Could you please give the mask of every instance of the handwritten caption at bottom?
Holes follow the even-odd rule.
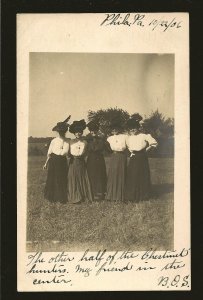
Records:
[[[32,254],[28,254],[27,268],[26,272],[27,276],[30,276],[33,285],[37,285],[64,284],[71,287],[75,284],[73,278],[75,274],[83,279],[93,277],[97,278],[109,273],[113,274],[132,272],[130,273],[146,272],[152,272],[155,270],[159,276],[156,280],[157,286],[163,288],[179,288],[181,289],[190,287],[190,274],[184,274],[183,270],[187,271],[186,264],[186,259],[190,254],[190,249],[183,249],[179,251],[169,251],[159,252],[152,249],[142,252],[134,252],[129,250],[121,252],[117,251],[109,252],[106,250],[100,250],[95,253],[89,251],[88,249],[81,253],[67,252],[62,252],[49,254],[41,252],[37,252]]]

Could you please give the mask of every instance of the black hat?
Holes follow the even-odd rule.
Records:
[[[94,121],[90,121],[87,125],[87,126],[90,132],[91,131],[98,131],[99,129],[99,124]]]
[[[130,118],[127,122],[127,125],[128,129],[135,129],[136,127],[136,129],[140,128],[140,124],[138,120],[134,118]]]
[[[139,122],[142,121],[143,117],[138,113],[133,113],[135,114],[132,114],[130,118],[135,120]]]
[[[69,124],[67,123],[69,120],[71,116],[70,114],[69,117],[64,120],[63,122],[58,122],[56,126],[53,127],[52,131],[62,132],[66,132],[68,130]]]
[[[84,119],[83,119],[79,121],[75,121],[70,125],[69,130],[70,133],[74,133],[83,131],[86,127],[86,123]]]

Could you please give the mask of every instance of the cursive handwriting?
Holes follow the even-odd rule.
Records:
[[[92,270],[93,269],[87,268],[83,268],[79,265],[78,265],[75,267],[76,273],[81,273],[85,276],[83,277],[87,277],[91,275],[90,274]]]
[[[161,270],[161,271],[165,270],[176,269],[182,268],[186,265],[181,261],[177,261],[176,259],[174,260],[172,261],[174,262],[171,262],[165,265]]]
[[[153,31],[158,28],[165,32],[170,29],[180,29],[182,26],[182,21],[177,20],[174,16],[170,18],[166,16],[166,20],[165,18],[155,19],[156,18],[149,20],[151,21],[147,21],[146,14],[136,13],[135,14],[131,13],[124,14],[118,13],[113,13],[109,14],[107,13],[104,20],[101,22],[100,26],[125,26],[129,27],[134,26],[141,28],[146,27],[148,27]]]
[[[69,254],[64,254],[66,253],[62,252],[56,255],[51,257],[48,261],[48,263],[59,263],[70,262],[75,259],[74,258],[73,256],[71,257],[69,257]],[[37,252],[28,256],[29,261],[27,265],[41,263],[45,263],[45,260],[42,254],[42,252]]]
[[[40,263],[44,263],[45,261],[43,257],[42,256],[42,252],[37,252],[33,255],[30,255],[28,256],[29,262],[27,265],[29,265],[33,263],[34,264]]]
[[[88,255],[89,251],[89,249],[87,249],[84,253],[82,257],[78,260],[81,261],[85,261],[87,262],[92,261],[96,261],[95,267],[96,266],[98,266],[101,261],[102,259],[103,261],[103,257],[106,252],[106,250],[101,251],[101,250],[98,251],[96,255]]]
[[[156,267],[148,266],[140,266],[135,270],[138,271],[143,271],[152,270],[156,269]],[[144,262],[147,263],[149,262]]]
[[[114,14],[105,14],[107,15],[105,19],[104,19],[100,25],[102,26],[103,25],[107,26],[108,25],[128,25],[126,26],[137,25],[142,27],[144,26],[143,21],[143,20],[145,17],[145,15],[143,14],[136,14],[132,16],[133,15],[129,13],[123,16],[119,13],[119,14],[112,13]]]
[[[70,262],[74,260],[74,259],[73,255],[72,257],[69,257],[69,254],[64,254],[66,253],[62,252],[58,254],[57,255],[50,258],[48,262],[51,263],[58,263],[62,262],[62,263],[66,262]]]
[[[128,271],[132,270],[133,266],[133,265],[128,262],[128,264],[123,267],[112,267],[108,268],[104,267],[107,265],[107,262],[106,262],[97,270],[96,275],[97,276],[102,272],[121,272]]]
[[[55,285],[65,284],[70,287],[73,285],[72,281],[74,277],[74,286],[76,280],[81,277],[85,280],[96,278],[108,274],[112,274],[118,276],[118,274],[129,273],[136,277],[142,274],[150,272],[153,280],[153,275],[159,277],[157,285],[162,288],[180,287],[181,289],[190,287],[189,275],[185,276],[188,272],[187,265],[187,258],[190,254],[190,248],[185,248],[178,250],[166,250],[161,252],[151,248],[147,251],[139,252],[131,251],[130,249],[123,251],[113,251],[109,252],[105,249],[93,253],[88,249],[81,253],[77,254],[65,252],[53,253],[48,255],[42,252],[27,255],[28,260],[26,268],[26,274],[30,279],[33,285],[46,285],[57,284]],[[177,273],[181,269],[183,276]]]
[[[57,267],[56,263],[52,268],[48,269],[38,269],[36,264],[35,263],[27,273],[68,273],[67,269],[63,267],[65,266],[64,265],[60,265]]]
[[[56,284],[65,283],[70,283],[71,281],[72,280],[67,280],[63,278],[60,278],[64,276],[65,275],[58,275],[60,276],[55,276],[50,280],[34,279],[33,282],[34,285],[45,284],[58,283]]]
[[[156,250],[152,250],[152,249],[145,252],[141,257],[142,260],[159,259],[166,259],[171,258],[184,257],[188,255],[190,250],[191,249],[187,249],[183,248],[180,252],[175,251],[177,250],[170,251],[166,250],[163,255],[157,254],[156,255]]]
[[[122,259],[131,259],[135,258],[139,256],[139,254],[137,254],[135,255],[132,251],[128,250],[127,251],[123,251],[123,253],[117,258],[121,260]]]

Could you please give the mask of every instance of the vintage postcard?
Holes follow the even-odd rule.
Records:
[[[117,13],[82,14],[17,14],[17,150],[18,262],[18,291],[189,291],[191,287],[190,201],[189,96],[189,13]]]

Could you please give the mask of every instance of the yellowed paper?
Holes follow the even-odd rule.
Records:
[[[189,142],[189,15],[185,13],[132,13],[124,14],[17,14],[17,165],[18,247],[18,291],[120,291],[191,290],[190,243],[190,197]],[[55,240],[40,242],[34,239],[30,241],[27,233],[39,217],[43,218],[43,207],[39,209],[33,217],[32,225],[28,224],[29,216],[27,201],[27,192],[31,184],[35,185],[35,177],[40,180],[42,164],[35,173],[33,181],[27,178],[32,170],[28,168],[28,137],[52,136],[51,127],[71,113],[72,120],[86,118],[89,109],[98,110],[110,106],[126,109],[130,113],[139,112],[143,115],[149,115],[152,110],[159,109],[164,115],[175,118],[174,187],[174,204],[169,209],[174,209],[173,230],[169,229],[171,236],[170,248],[162,249],[151,241],[151,245],[146,250],[139,247],[109,248],[100,244],[96,250],[84,237],[83,243]],[[37,201],[38,195],[32,193],[33,201]],[[160,225],[164,226],[164,220]],[[44,232],[42,227],[39,231]],[[34,160],[31,165],[35,165]]]

